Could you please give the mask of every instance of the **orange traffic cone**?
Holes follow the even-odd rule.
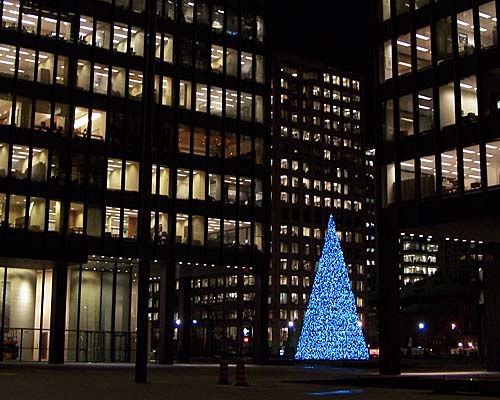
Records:
[[[236,386],[248,386],[246,379],[245,365],[243,361],[242,360],[238,360],[236,366]]]
[[[218,384],[230,384],[229,379],[229,365],[227,360],[225,360],[221,359],[220,364],[220,371],[219,380]]]

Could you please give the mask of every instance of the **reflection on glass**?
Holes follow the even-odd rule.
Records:
[[[122,161],[119,159],[114,159],[108,159],[107,174],[107,190],[121,190],[122,180]]]
[[[398,55],[397,53],[398,61],[398,75],[400,76],[411,72],[411,58],[412,52],[410,34],[406,34],[398,37],[397,41],[397,45]]]
[[[477,92],[476,75],[463,78],[460,82],[461,104],[462,109],[461,113],[465,123],[470,123],[476,121],[478,113]]]
[[[61,228],[61,202],[57,200],[50,200],[49,209],[49,218],[48,229],[49,231],[60,232]]]
[[[488,187],[500,185],[500,141],[488,142],[485,147],[486,149],[487,174]]]
[[[384,22],[390,18],[390,0],[382,0],[382,18]]]
[[[36,232],[43,232],[45,229],[45,212],[46,202],[44,198],[32,197],[30,199],[28,219],[28,230]]]
[[[384,42],[383,46],[382,53],[381,51],[382,57],[381,67],[380,69],[382,74],[380,78],[382,82],[389,79],[393,78],[392,67],[392,51],[391,40]]]
[[[457,25],[458,35],[457,37],[459,54],[469,55],[473,53],[475,44],[474,41],[474,36],[473,15],[472,10],[467,10],[467,11],[457,14]]]
[[[413,99],[412,94],[407,95],[399,98],[399,111],[400,117],[399,115],[400,127],[400,137],[412,136],[414,133],[413,103]]]
[[[472,146],[463,148],[463,158],[464,180],[464,191],[479,190],[481,187],[481,167],[480,158],[479,145]]]
[[[434,110],[433,93],[432,89],[426,89],[419,92],[418,97],[419,123],[420,132],[424,132],[432,130],[434,127]]]
[[[448,84],[440,87],[439,90],[440,121],[441,129],[447,126],[455,124],[455,101],[454,86],[452,82]]]
[[[385,116],[382,125],[383,139],[387,142],[392,142],[394,139],[394,111],[393,100],[388,100],[383,103],[383,112]]]
[[[415,164],[414,160],[408,160],[400,163],[401,183],[400,187],[401,191],[401,201],[413,200],[416,198],[415,193]]]
[[[420,176],[421,196],[423,200],[427,199],[434,198],[436,193],[436,185],[437,181],[436,179],[435,156],[433,155],[429,155],[431,156],[421,157],[420,162]]]
[[[404,13],[409,12],[410,8],[410,5],[408,0],[392,0],[395,1],[396,15],[400,15]]]
[[[425,68],[430,67],[432,63],[431,35],[430,27],[428,25],[427,27],[417,30],[416,35],[416,45],[417,63],[417,67],[419,70]]]
[[[441,155],[442,192],[443,196],[453,195],[458,193],[458,183],[457,160],[456,153],[455,149],[450,151],[444,152]]]
[[[79,235],[83,234],[84,207],[83,203],[73,202],[70,205],[69,221],[68,226],[70,235]]]
[[[494,0],[479,7],[480,36],[481,44],[481,48],[485,48],[490,47],[497,44],[497,21],[495,4]]]
[[[452,38],[451,17],[447,17],[438,21],[436,25],[436,39],[437,57],[438,63],[447,59],[452,56],[453,47],[452,42]]]
[[[9,227],[17,229],[25,229],[26,196],[17,195],[10,195],[9,220]]]
[[[382,167],[382,204],[384,208],[395,202],[395,167],[394,163],[391,163]]]

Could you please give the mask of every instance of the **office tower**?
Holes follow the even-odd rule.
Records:
[[[0,236],[2,261],[0,271],[0,310],[4,358],[55,361],[131,361],[135,356],[139,262],[141,256],[151,261],[148,358],[170,363],[176,349],[186,361],[192,353],[241,352],[240,333],[244,327],[267,331],[259,315],[267,308],[254,293],[264,289],[267,278],[270,193],[269,130],[269,96],[265,38],[267,13],[265,1],[157,0],[156,11],[143,0],[64,1],[38,1],[7,0],[1,2],[0,89]],[[253,349],[258,348],[260,335],[254,333]],[[151,225],[146,217],[142,211],[151,209]],[[148,47],[148,36],[155,43]]]
[[[302,325],[322,248],[330,212],[334,215],[340,240],[349,272],[361,322],[366,322],[366,272],[367,264],[366,242],[368,208],[366,202],[368,180],[365,174],[365,162],[363,130],[363,114],[360,77],[356,74],[283,54],[274,58],[272,80],[273,89],[272,166],[272,257],[269,293],[270,304],[269,317],[269,340],[271,344],[271,355],[293,356]]]
[[[380,275],[378,282],[381,350],[381,370],[385,373],[399,373],[400,346],[407,347],[400,337],[399,250],[398,240],[401,233],[429,235],[437,239],[449,238],[476,242],[485,241],[481,252],[484,257],[484,293],[485,319],[483,323],[487,368],[498,369],[498,344],[494,339],[498,334],[495,298],[498,276],[494,273],[498,260],[498,194],[500,157],[499,148],[499,80],[497,3],[493,1],[474,1],[384,0],[378,2],[374,25],[374,44],[377,50],[376,118],[377,124],[376,158],[377,194],[378,263]]]

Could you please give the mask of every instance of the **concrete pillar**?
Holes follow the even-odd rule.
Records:
[[[483,325],[485,332],[484,331],[486,359],[486,367],[488,371],[500,371],[500,278],[500,249],[496,246],[490,245],[485,247],[484,272],[484,286],[485,296],[484,323]]]
[[[174,316],[175,296],[176,292],[175,287],[175,262],[168,260],[160,264],[160,293],[159,316],[160,329],[159,348],[159,364],[173,364],[174,358],[174,342],[173,338],[174,328]]]
[[[50,328],[49,362],[51,364],[64,364],[65,334],[66,308],[68,265],[62,263],[54,266],[52,277],[52,294],[51,305]]]
[[[377,237],[378,243],[378,275],[377,279],[378,283],[377,289],[378,297],[379,333],[380,354],[379,365],[380,374],[387,375],[401,374],[401,368],[400,361],[401,357],[400,350],[400,313],[399,272],[399,233],[395,230],[388,231],[380,230]]]
[[[179,331],[178,340],[179,345],[178,354],[178,361],[185,363],[190,362],[191,344],[191,326],[192,322],[191,313],[191,279],[188,277],[184,277],[180,279],[179,302],[179,318],[182,324],[178,327]]]
[[[266,256],[263,260],[265,262],[257,269],[255,291],[256,289],[255,302],[255,323],[253,336],[255,359],[255,363],[262,365],[267,364],[269,359],[268,338],[268,328],[269,324],[268,309],[268,280],[269,272],[268,270],[269,260]],[[241,342],[241,329],[238,333],[240,342]]]

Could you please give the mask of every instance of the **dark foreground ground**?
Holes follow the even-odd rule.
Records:
[[[152,399],[206,400],[216,399],[253,400],[282,399],[290,400],[307,399],[368,399],[439,400],[443,399],[468,400],[479,397],[479,393],[461,394],[437,394],[426,384],[418,383],[431,381],[444,386],[454,380],[467,381],[471,378],[476,381],[487,381],[500,387],[500,375],[474,371],[425,373],[421,371],[403,374],[402,378],[386,378],[382,381],[374,369],[336,368],[327,365],[315,366],[246,366],[246,376],[249,387],[234,386],[235,374],[235,367],[230,365],[230,379],[233,385],[217,385],[219,370],[217,365],[201,364],[166,366],[153,366],[149,368],[149,384],[134,384],[133,379],[134,368],[129,365],[67,365],[55,368],[44,365],[14,364],[0,364],[0,400],[21,399],[38,399],[105,400]]]

